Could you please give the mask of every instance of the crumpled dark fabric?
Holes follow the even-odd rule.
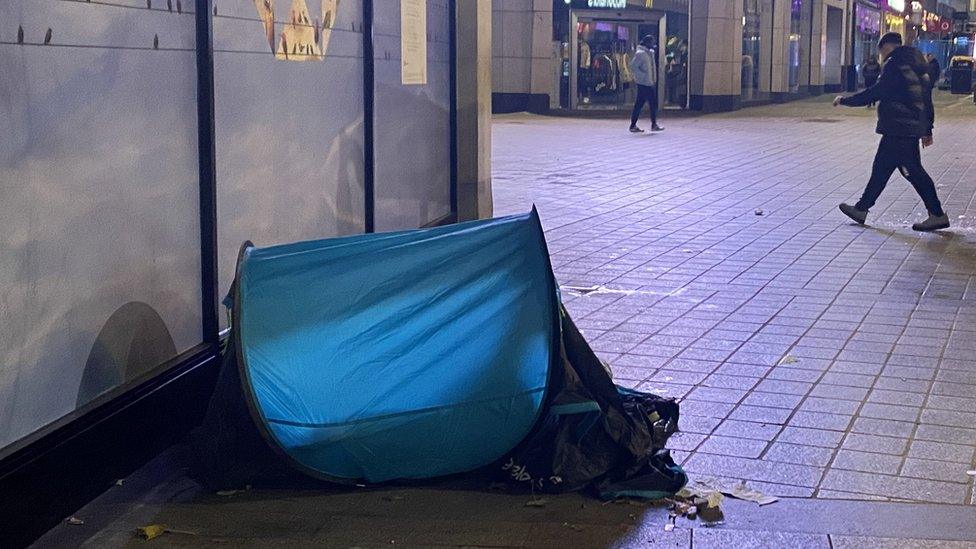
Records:
[[[668,439],[678,429],[679,407],[675,400],[616,386],[606,366],[591,349],[569,316],[563,311],[559,365],[553,375],[545,409],[548,413],[530,436],[500,462],[498,472],[505,478],[540,493],[555,493],[588,489],[597,492],[603,498],[628,497],[660,498],[673,495],[687,483],[687,477],[665,448]]]

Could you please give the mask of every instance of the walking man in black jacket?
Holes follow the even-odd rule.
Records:
[[[875,85],[853,96],[835,98],[834,105],[860,107],[879,101],[877,131],[882,137],[873,164],[872,175],[857,205],[840,204],[841,211],[859,224],[864,224],[869,210],[873,206],[896,168],[910,182],[924,203],[929,215],[925,221],[912,225],[915,231],[933,231],[949,227],[949,219],[943,210],[933,181],[922,165],[919,140],[924,148],[933,144],[934,108],[932,102],[932,84],[929,79],[927,62],[917,49],[902,45],[901,34],[887,32],[878,43],[879,52],[885,61],[880,79]]]

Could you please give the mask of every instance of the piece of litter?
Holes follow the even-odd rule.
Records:
[[[972,476],[976,476],[976,470],[970,470],[966,472],[967,475]]]
[[[664,530],[667,532],[672,532],[675,528],[675,524],[669,522],[665,525]]]
[[[81,525],[86,524],[84,520],[73,516],[66,518],[66,523],[70,525]]]
[[[761,506],[770,504],[778,501],[778,498],[764,494],[757,490],[748,487],[744,481],[740,481],[736,483],[724,482],[717,479],[707,478],[695,480],[690,486],[683,489],[698,493],[706,494],[710,492],[721,492],[721,494],[738,499],[755,502]]]
[[[779,364],[783,365],[786,364],[791,364],[796,363],[798,362],[798,358],[792,355],[787,355],[781,360]]]
[[[117,486],[123,486],[125,482],[125,479],[120,479],[115,482],[116,487]]]
[[[764,211],[761,209],[756,209],[755,211],[755,215],[758,216],[762,216],[764,215]]]
[[[154,524],[136,528],[136,534],[141,538],[148,541],[163,535],[167,531],[165,526],[157,524]]]
[[[543,507],[547,505],[551,500],[542,498],[541,499],[537,499],[529,501],[525,503],[525,507]]]
[[[223,497],[231,497],[245,492],[245,490],[224,490],[216,492],[216,495]]]

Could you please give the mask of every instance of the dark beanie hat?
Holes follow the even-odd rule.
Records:
[[[903,44],[903,40],[901,34],[894,32],[888,32],[881,37],[878,43],[878,47],[879,49],[887,44],[892,44],[897,46],[901,46]]]

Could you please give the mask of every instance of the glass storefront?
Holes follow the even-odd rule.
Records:
[[[741,100],[746,101],[756,100],[760,87],[760,65],[762,44],[760,30],[760,13],[759,0],[743,0],[742,60],[741,79]]]
[[[857,67],[858,81],[859,86],[863,84],[863,77],[861,73],[861,68],[870,57],[876,55],[876,44],[880,38],[881,28],[881,13],[878,8],[858,3],[854,8],[854,26],[853,63]]]
[[[577,70],[576,103],[578,108],[600,107],[609,108],[624,106],[634,101],[636,87],[628,65],[642,32],[657,35],[657,26],[638,24],[630,22],[618,22],[580,19],[577,25]]]
[[[770,50],[772,43],[768,38],[772,32],[772,0],[743,0],[742,33],[741,84],[741,93],[740,97],[743,102],[755,101],[768,99],[770,88],[770,69],[773,56]]]
[[[678,108],[683,108],[687,105],[688,93],[688,64],[689,60],[688,53],[688,18],[679,14],[670,14],[666,19],[665,67],[665,105]]]
[[[616,9],[596,9],[588,2],[570,2],[555,0],[553,12],[554,39],[558,42],[559,105],[563,108],[587,110],[630,110],[633,106],[637,88],[629,64],[642,37],[652,35],[656,46],[661,106],[685,107],[687,103],[688,51],[688,14],[636,6]]]
[[[805,4],[804,0],[792,0],[791,5],[790,30],[788,51],[789,55],[788,74],[788,84],[790,92],[795,92],[799,91],[800,83],[800,71],[802,52],[801,42],[803,37],[803,26],[802,21]]]

